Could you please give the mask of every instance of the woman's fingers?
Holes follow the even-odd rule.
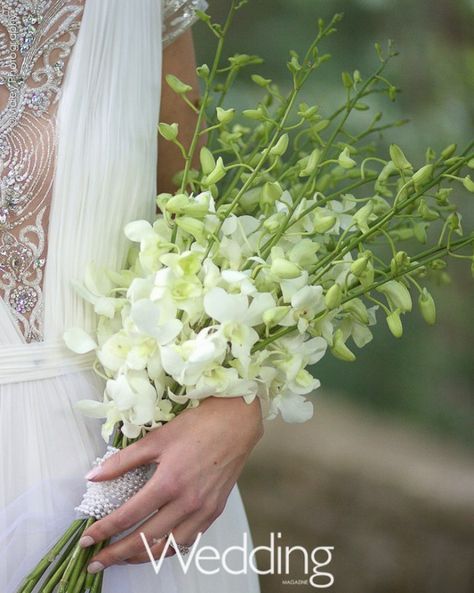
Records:
[[[174,500],[164,506],[131,534],[107,546],[92,559],[88,567],[88,572],[96,572],[142,553],[145,548],[144,543],[140,534],[142,532],[148,542],[153,542],[153,540],[162,537],[171,531],[175,526],[183,521],[187,514],[183,506],[182,501]]]
[[[84,532],[80,542],[81,547],[88,547],[94,544],[119,534],[146,518],[150,514],[160,509],[178,495],[177,485],[175,480],[164,472],[159,464],[154,474],[144,486],[126,502],[110,514],[93,524]]]
[[[92,469],[85,477],[89,480],[96,482],[114,479],[135,468],[152,462],[156,459],[159,446],[157,442],[157,434],[149,433],[146,437],[135,443],[128,446],[124,449],[117,452],[112,455],[98,466]]]
[[[156,537],[149,540],[147,538],[148,550],[144,543],[141,553],[128,559],[126,563],[135,564],[146,563],[154,559],[159,559],[164,553],[165,557],[174,556],[177,552],[175,546],[179,544],[191,547],[190,554],[193,547],[199,547],[199,543],[201,536],[209,527],[212,523],[211,518],[203,518],[202,512],[198,512],[186,519],[171,531],[168,537],[157,541]],[[183,557],[185,552],[179,552]]]

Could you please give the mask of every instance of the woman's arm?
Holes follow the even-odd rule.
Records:
[[[196,124],[197,116],[168,85],[165,80],[166,74],[173,74],[194,89],[188,93],[188,97],[197,107],[200,95],[199,88],[199,83],[196,73],[196,60],[192,32],[190,28],[163,50],[163,75],[160,116],[160,121],[166,123],[179,123],[179,138],[186,149],[190,145]],[[158,144],[157,193],[165,192],[174,193],[177,188],[171,181],[176,172],[184,168],[183,158],[178,148],[173,144],[164,140],[160,136]],[[203,136],[194,155],[193,165],[199,161],[199,147],[206,141]]]

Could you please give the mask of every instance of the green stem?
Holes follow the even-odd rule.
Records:
[[[63,575],[60,580],[58,593],[67,593],[67,589],[69,584],[69,580],[75,571],[78,562],[80,562],[83,557],[84,549],[77,544],[73,550],[65,571]],[[85,529],[86,529],[95,522],[95,518],[89,518],[86,522]]]
[[[33,584],[33,588],[41,578],[48,568],[52,565],[55,560],[61,553],[64,547],[70,540],[74,541],[78,533],[82,533],[85,521],[81,519],[79,519],[72,522],[70,526],[63,535],[38,564],[32,572],[26,577],[17,593],[26,593],[30,590],[30,585]]]

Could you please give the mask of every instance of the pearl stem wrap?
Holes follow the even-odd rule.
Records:
[[[100,482],[96,482],[88,481],[86,491],[83,496],[81,504],[75,508],[80,517],[93,517],[98,520],[103,518],[118,508],[128,500],[145,485],[150,476],[150,465],[145,465],[134,469],[113,480]],[[95,468],[100,465],[107,459],[120,450],[109,445],[106,452],[103,457],[98,457],[93,464]]]

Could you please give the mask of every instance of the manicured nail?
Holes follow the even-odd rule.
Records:
[[[85,479],[90,480],[91,480],[100,475],[102,471],[102,469],[100,466],[94,468],[85,475]]]
[[[95,544],[95,540],[92,537],[88,536],[83,536],[79,541],[79,543],[80,547],[85,548],[89,547]]]
[[[87,568],[87,572],[91,574],[95,574],[100,572],[104,570],[104,568],[105,568],[103,564],[97,561],[95,561],[90,564],[89,564]]]

